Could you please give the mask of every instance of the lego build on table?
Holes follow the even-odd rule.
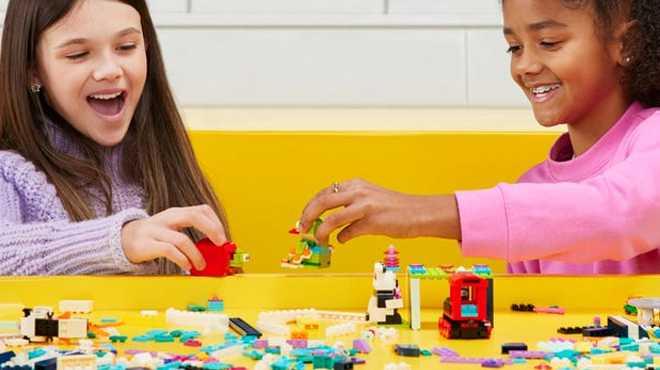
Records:
[[[202,270],[198,270],[193,267],[190,271],[191,275],[198,276],[210,276],[221,277],[242,272],[243,263],[249,261],[249,254],[245,253],[232,242],[228,241],[219,246],[214,244],[209,238],[205,238],[198,241],[195,245],[203,256],[206,262],[206,267]]]
[[[300,239],[297,245],[289,249],[287,257],[281,261],[281,266],[289,268],[300,268],[304,267],[321,268],[325,268],[331,266],[331,259],[333,251],[333,247],[329,245],[318,245],[315,240],[314,235],[319,226],[323,222],[323,218],[319,218],[313,222],[308,232],[303,234],[300,231],[300,222],[298,221],[294,229],[289,230],[290,234],[300,235]]]
[[[476,265],[470,270],[461,268],[455,269],[451,266],[435,267],[426,267],[420,264],[408,265],[408,275],[410,327],[414,330],[419,330],[421,326],[420,319],[420,280],[448,280],[450,287],[450,296],[445,299],[443,307],[443,314],[438,323],[440,333],[447,338],[461,338],[465,339],[478,338],[489,338],[494,323],[493,286],[493,278],[489,267],[484,265]]]
[[[89,314],[94,308],[93,301],[60,300],[59,310],[83,314],[82,318],[73,318],[66,314],[54,315],[52,307],[40,306],[25,310],[19,325],[5,330],[16,331],[19,336],[11,339],[0,334],[0,370],[118,370],[144,368],[159,370],[217,370],[234,368],[229,362],[240,357],[254,360],[254,369],[350,369],[369,360],[367,356],[372,350],[389,346],[391,355],[409,358],[438,355],[441,363],[458,363],[470,367],[501,367],[519,361],[549,361],[554,369],[624,369],[619,364],[632,368],[656,369],[649,360],[660,359],[659,329],[650,329],[645,325],[654,325],[652,311],[640,315],[645,327],[620,316],[609,316],[606,327],[598,324],[576,331],[587,340],[578,341],[565,339],[537,343],[538,350],[528,351],[526,342],[509,342],[502,344],[502,358],[463,357],[454,349],[442,346],[443,337],[450,339],[489,338],[492,327],[492,275],[486,266],[478,265],[469,270],[445,266],[438,268],[415,265],[408,265],[408,278],[417,282],[421,279],[446,280],[450,287],[434,340],[439,345],[431,350],[420,348],[419,344],[399,340],[399,329],[391,326],[402,321],[396,310],[403,306],[396,272],[400,270],[394,247],[390,245],[384,260],[373,264],[373,291],[365,313],[355,313],[307,309],[261,312],[255,325],[240,317],[217,312],[224,310],[224,302],[216,296],[207,300],[207,305],[188,305],[188,312],[170,308],[165,311],[165,327],[160,323],[142,335],[128,336],[118,331],[123,322],[103,318],[100,324],[93,323]],[[138,342],[179,343],[187,348],[198,347],[197,351],[185,349],[186,354],[164,354],[131,348],[123,350],[123,356],[114,349],[114,344],[123,347]],[[19,347],[27,342],[26,338],[35,343],[68,343],[76,339],[80,345],[71,351],[54,350],[50,347]],[[634,298],[627,302],[639,312],[660,307],[659,298]],[[564,310],[536,310],[530,303],[511,308],[517,315],[532,314],[564,314]],[[411,366],[402,361],[385,365],[384,369],[409,370]],[[211,341],[215,332],[224,334],[224,342]],[[143,316],[157,316],[158,312],[143,312]],[[323,331],[319,325],[321,321],[329,321]],[[140,321],[157,323],[148,317]],[[348,337],[353,345],[342,344]],[[544,362],[539,369],[550,368]]]

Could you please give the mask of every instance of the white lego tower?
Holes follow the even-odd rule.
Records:
[[[394,271],[389,270],[380,262],[374,263],[374,276],[373,281],[374,293],[369,300],[368,309],[368,318],[370,322],[375,322],[379,324],[390,324],[394,325],[403,323],[401,317],[397,310],[403,307],[403,303],[397,281]]]

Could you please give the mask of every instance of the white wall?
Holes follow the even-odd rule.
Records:
[[[148,0],[160,36],[170,79],[179,103],[184,106],[273,107],[527,107],[525,100],[509,77],[506,45],[502,36],[500,6],[498,0]],[[6,6],[7,0],[0,0],[0,6]]]

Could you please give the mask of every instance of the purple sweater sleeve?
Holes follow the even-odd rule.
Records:
[[[611,150],[611,158],[603,158],[603,152],[596,153],[603,166],[595,173],[580,173],[581,178],[574,181],[558,181],[558,172],[549,171],[527,183],[501,184],[492,189],[456,192],[463,234],[462,247],[464,256],[504,259],[511,262],[539,259],[576,263],[606,260],[623,261],[657,248],[660,243],[660,115],[656,114],[638,126],[635,131],[626,133],[616,150]],[[539,166],[535,171],[543,172],[543,166]]]
[[[128,209],[108,217],[80,222],[59,221],[25,224],[15,224],[4,222],[0,234],[0,275],[64,275],[87,274],[101,275],[108,274],[141,274],[154,273],[157,269],[157,262],[134,264],[126,259],[120,244],[120,229],[124,223],[147,216],[144,211],[137,209]]]
[[[121,246],[120,235],[121,228],[126,222],[147,217],[147,213],[139,207],[140,199],[120,189],[116,189],[127,202],[117,214],[81,222],[70,222],[54,187],[48,183],[43,173],[36,170],[32,164],[16,154],[8,152],[0,152],[0,233],[0,275],[56,275],[91,274],[95,275],[110,274],[152,274],[158,271],[157,261],[135,264],[126,259]]]

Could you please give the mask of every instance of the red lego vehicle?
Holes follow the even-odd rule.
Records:
[[[464,339],[490,338],[492,327],[492,306],[492,297],[489,292],[490,280],[481,277],[469,272],[458,272],[448,278],[450,286],[450,296],[444,301],[444,312],[438,323],[439,330],[442,335],[449,339],[459,338]]]

